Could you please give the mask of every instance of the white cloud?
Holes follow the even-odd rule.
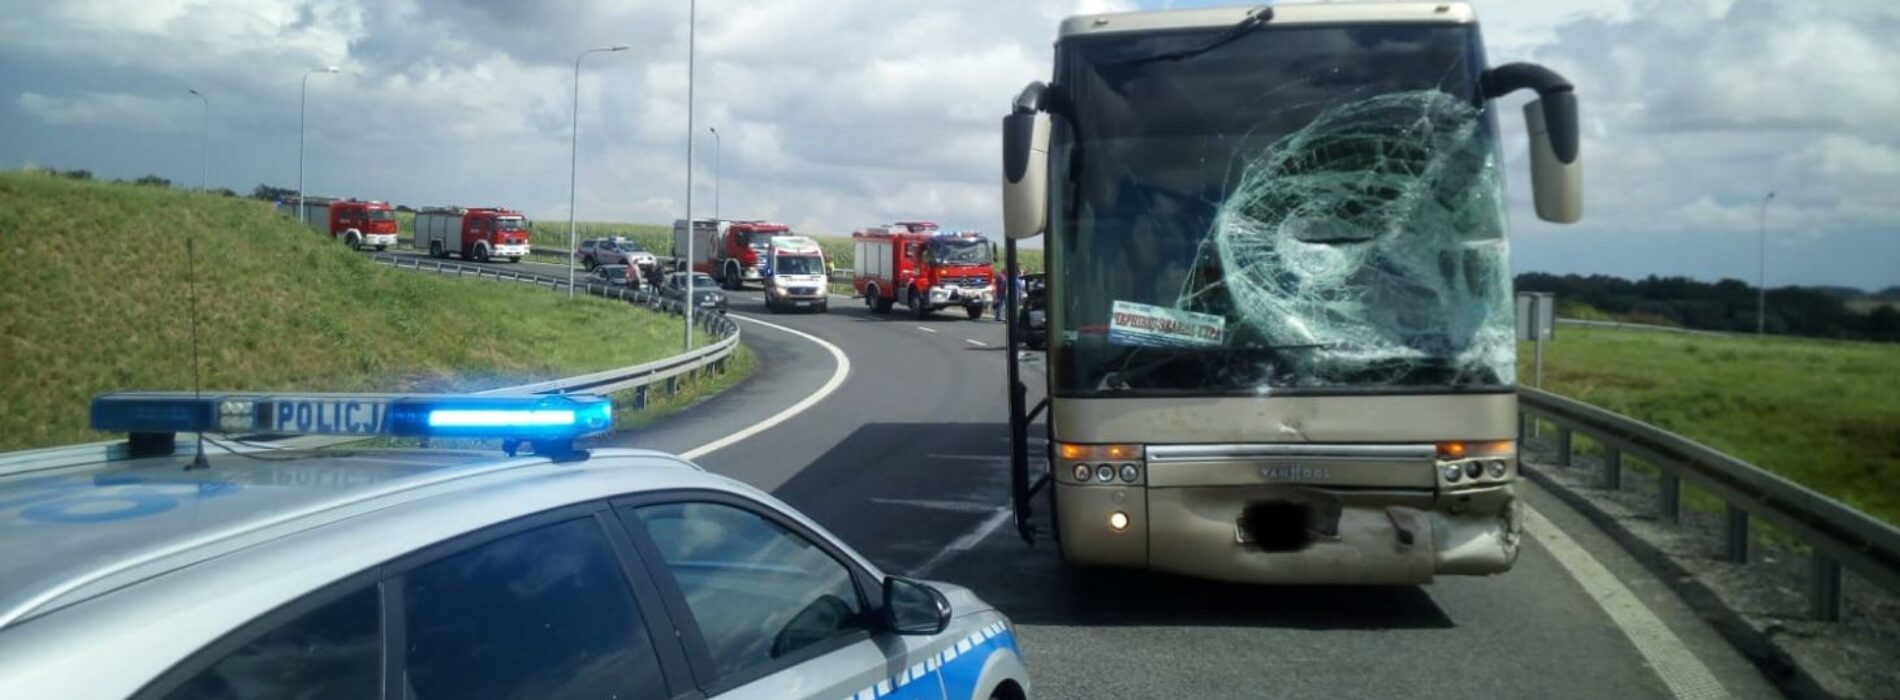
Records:
[[[309,169],[312,191],[389,198],[418,204],[493,203],[520,206],[544,218],[565,217],[573,56],[581,48],[626,42],[632,51],[587,57],[582,74],[581,217],[665,222],[681,214],[685,194],[686,2],[636,3],[613,0],[65,0],[55,3],[0,0],[0,58],[20,129],[70,140],[36,152],[9,132],[0,156],[109,171],[114,163],[60,161],[98,135],[196,131],[199,106],[183,89],[204,88],[213,103],[214,176],[239,189],[294,179],[298,81],[310,66],[337,63],[347,72],[310,80]],[[1881,0],[1842,0],[1800,5],[1761,0],[1582,0],[1558,4],[1478,0],[1492,62],[1539,61],[1571,77],[1583,101],[1587,210],[1577,231],[1754,233],[1756,201],[1770,188],[1780,192],[1770,219],[1816,236],[1896,230],[1900,221],[1893,194],[1900,156],[1900,6]],[[696,209],[711,213],[712,125],[723,133],[721,214],[774,218],[832,233],[894,217],[928,217],[959,226],[997,226],[998,120],[1022,83],[1047,76],[1056,21],[1069,13],[1128,8],[1110,0],[985,0],[924,4],[866,0],[704,0],[699,3]],[[1557,229],[1531,220],[1517,96],[1502,106],[1516,230],[1530,266],[1587,265],[1593,261],[1535,257],[1541,238]],[[181,159],[114,152],[139,171]],[[178,149],[176,145],[127,138],[133,148]]]

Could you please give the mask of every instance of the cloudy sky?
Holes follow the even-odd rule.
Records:
[[[582,78],[579,212],[582,219],[667,222],[685,209],[686,3],[681,0],[0,0],[0,168],[37,164],[126,178],[154,172],[182,183],[196,182],[202,108],[188,87],[210,96],[211,184],[248,192],[256,184],[296,185],[299,87],[307,68],[335,63],[343,73],[309,78],[307,185],[312,193],[373,197],[414,204],[504,204],[544,219],[566,218],[572,63],[579,48],[628,43],[631,51],[587,56]],[[1562,3],[1478,1],[1492,63],[1538,60],[1577,83],[1585,114],[1586,220],[1569,228],[1542,224],[1529,215],[1516,96],[1505,103],[1517,266],[1524,270],[1755,278],[1759,202],[1770,189],[1778,193],[1768,213],[1770,284],[1900,285],[1900,45],[1900,6],[1885,0],[1577,0]],[[1055,21],[1075,12],[1211,3],[1156,0],[963,0],[929,3],[876,0],[701,0],[698,27],[698,213],[712,213],[713,126],[723,137],[722,215],[780,219],[814,232],[840,232],[878,221],[924,216],[959,226],[998,230],[998,122],[1012,95],[1028,80],[1047,77]]]

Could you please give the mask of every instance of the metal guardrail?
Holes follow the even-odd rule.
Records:
[[[1723,332],[1650,324],[1559,318],[1556,322],[1561,325],[1597,328],[1652,331],[1712,337],[1727,337],[1733,334]]]
[[[487,390],[479,394],[550,394],[584,392],[607,393],[636,389],[635,408],[644,409],[650,387],[664,382],[668,395],[677,389],[678,378],[710,368],[720,373],[740,340],[738,325],[722,313],[695,315],[696,325],[719,341],[694,350],[647,363],[547,381]],[[0,454],[0,476],[43,471],[128,458],[130,449],[123,439]],[[556,290],[565,289],[566,278],[429,259],[381,254],[372,256],[373,262],[396,267],[544,285]],[[307,436],[269,442],[218,439],[207,435],[206,441],[218,443],[221,449],[242,452],[313,448],[353,441],[355,437]],[[657,296],[606,285],[590,284],[576,288],[598,296],[621,299],[676,313],[674,306],[659,304]],[[188,455],[197,451],[194,441],[179,440],[175,454]]]
[[[1743,564],[1749,559],[1749,519],[1757,517],[1812,548],[1808,590],[1811,616],[1824,621],[1839,621],[1841,614],[1841,571],[1844,566],[1889,591],[1900,595],[1900,529],[1785,478],[1677,434],[1581,401],[1529,387],[1519,387],[1520,435],[1529,435],[1530,420],[1545,420],[1556,425],[1557,464],[1568,467],[1573,463],[1573,434],[1582,434],[1605,448],[1603,488],[1622,488],[1622,455],[1632,455],[1661,470],[1657,510],[1667,522],[1679,522],[1681,510],[1681,481],[1685,480],[1725,502],[1724,549],[1729,560]]]

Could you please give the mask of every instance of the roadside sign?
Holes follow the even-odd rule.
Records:
[[[1554,340],[1556,322],[1554,294],[1545,292],[1521,292],[1516,295],[1516,327],[1518,340],[1541,341]]]

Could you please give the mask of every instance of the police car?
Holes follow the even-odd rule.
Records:
[[[612,407],[604,398],[572,395],[535,397],[115,394],[93,400],[92,426],[131,437],[88,463],[72,464],[71,450],[51,450],[0,459],[0,698],[955,698],[1027,698],[1030,686],[1009,621],[965,589],[886,575],[819,526],[765,493],[662,453],[630,449],[577,449],[574,440],[608,430]],[[219,438],[202,451],[177,442],[176,433],[288,434],[501,439],[507,454],[442,449],[274,448]]]

